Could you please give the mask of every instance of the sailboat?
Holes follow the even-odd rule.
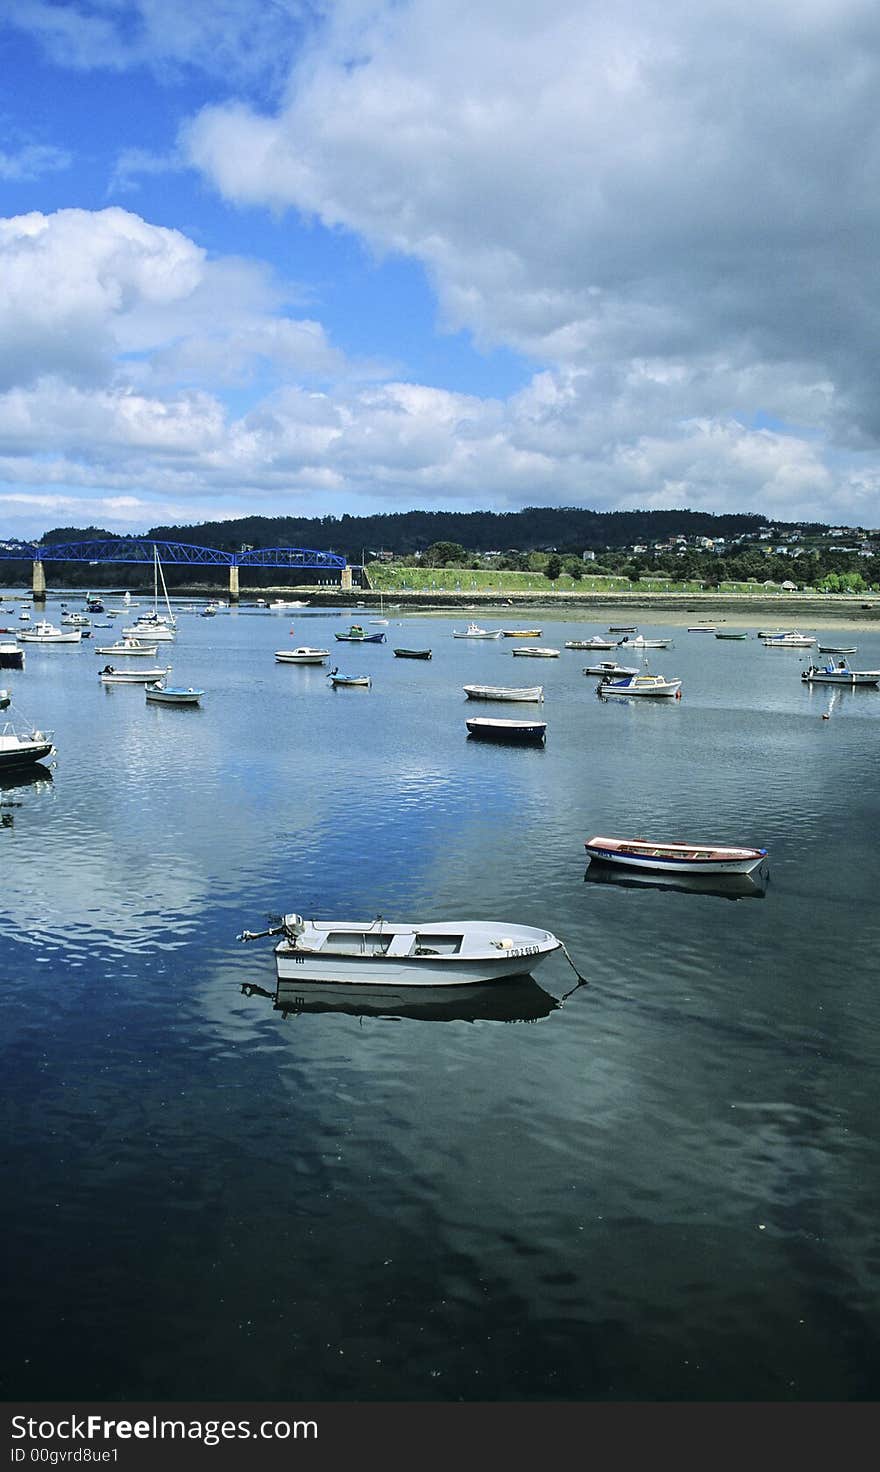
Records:
[[[380,625],[387,625],[389,622],[388,618],[384,616],[384,595],[380,590],[380,602],[379,617],[372,618],[368,619],[371,624]]]
[[[151,641],[161,640],[170,641],[176,638],[177,628],[176,620],[172,612],[157,547],[154,542],[154,592],[152,613],[140,614],[135,624],[123,630],[124,637],[146,637]],[[158,593],[160,579],[167,612],[160,614],[158,604]]]

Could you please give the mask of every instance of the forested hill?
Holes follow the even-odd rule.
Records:
[[[153,527],[149,536],[237,551],[243,545],[255,547],[300,546],[341,553],[354,563],[382,551],[399,556],[413,555],[439,542],[452,542],[476,553],[514,549],[525,552],[550,549],[577,552],[590,548],[617,548],[664,539],[675,534],[729,538],[756,533],[766,520],[757,514],[716,515],[685,510],[600,512],[577,508],[534,508],[509,513],[414,510],[385,515],[307,518],[285,517],[246,517],[232,521]],[[71,528],[62,533],[49,533],[44,540],[73,540]]]

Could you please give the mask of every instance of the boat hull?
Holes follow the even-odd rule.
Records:
[[[475,739],[510,744],[543,745],[546,737],[546,722],[511,721],[474,718],[466,721],[466,726],[470,737]]]
[[[418,650],[399,648],[395,648],[393,652],[395,657],[401,658],[423,660],[428,660],[432,658],[432,652],[430,649]]]
[[[17,737],[0,736],[0,772],[31,766],[49,759],[54,753],[55,749],[51,739],[34,740],[24,737]]]
[[[880,681],[880,671],[851,671],[847,672],[803,671],[801,678],[806,683],[815,683],[828,684],[849,687],[876,687]]]
[[[166,668],[140,669],[127,669],[123,671],[101,671],[99,678],[103,684],[147,684],[154,683],[162,679],[170,671]]]

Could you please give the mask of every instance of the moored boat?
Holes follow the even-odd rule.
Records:
[[[487,630],[479,626],[475,622],[470,622],[465,631],[453,631],[453,638],[492,639],[497,639],[502,637],[502,630]]]
[[[610,677],[635,675],[639,673],[638,667],[626,666],[620,664],[615,661],[604,661],[584,668],[583,673],[589,676]]]
[[[274,950],[278,981],[313,981],[372,987],[394,984],[417,988],[494,982],[529,973],[563,945],[551,932],[531,926],[481,920],[389,922],[380,916],[370,921],[306,920],[292,912],[264,932],[243,931],[238,938],[244,942],[268,936],[281,936]]]
[[[394,648],[393,652],[396,657],[401,658],[423,660],[428,660],[432,658],[432,651],[430,648],[424,649]]]
[[[541,628],[526,628],[524,629],[501,629],[502,637],[513,638],[519,638],[523,637],[538,638],[543,634]]]
[[[483,718],[473,718],[465,721],[469,736],[475,739],[516,744],[543,745],[546,737],[546,722]]]
[[[10,641],[0,641],[0,668],[7,668],[25,670],[25,651],[20,648],[16,642]]]
[[[145,669],[141,668],[128,668],[120,671],[108,663],[100,673],[99,678],[103,684],[139,684],[155,683],[163,679],[170,672],[171,666]]]
[[[275,659],[279,662],[297,664],[320,665],[324,663],[329,656],[329,650],[305,646],[299,646],[292,649],[275,650]]]
[[[820,683],[853,687],[876,687],[880,681],[880,670],[852,670],[846,659],[842,658],[835,664],[831,661],[821,667],[812,664],[801,673],[801,680],[807,683]]]
[[[809,648],[817,642],[814,636],[803,635],[796,631],[790,631],[761,638],[764,648]]]
[[[641,634],[631,637],[625,634],[618,647],[626,646],[630,648],[641,649],[667,649],[672,643],[672,639],[647,638]]]
[[[96,648],[95,653],[104,656],[123,657],[127,656],[156,657],[158,646],[155,642],[151,644],[143,640],[131,637],[124,637],[109,646],[100,646]]]
[[[583,640],[573,640],[565,641],[564,647],[568,649],[583,650],[609,651],[618,647],[620,640],[611,641],[598,636],[594,636],[589,639]]]
[[[597,692],[602,698],[623,697],[643,697],[680,698],[682,682],[680,678],[668,679],[662,676],[644,672],[618,678],[602,676],[597,687]]]
[[[161,681],[146,686],[145,693],[147,702],[178,706],[194,706],[199,705],[201,698],[204,694],[204,690],[179,686],[170,686]]]
[[[52,733],[43,731],[33,727],[19,731],[12,721],[6,721],[0,728],[0,773],[38,764],[55,755]],[[7,710],[11,703],[11,694],[5,689],[0,691],[0,710]]]
[[[80,643],[83,631],[79,628],[62,630],[47,620],[41,618],[30,630],[18,632],[18,641],[45,644],[69,644]]]
[[[608,837],[598,835],[586,840],[585,849],[592,860],[634,869],[679,873],[710,874],[748,874],[766,862],[768,854],[765,848],[721,845],[711,843],[659,842],[641,838],[631,839]]]
[[[532,646],[523,645],[514,648],[510,651],[514,657],[549,658],[559,658],[560,650],[552,647]]]
[[[327,678],[333,687],[364,687],[369,688],[371,684],[371,678],[368,674],[350,675],[340,674],[336,667],[328,673]]]
[[[362,642],[383,643],[387,637],[384,632],[369,633],[359,624],[352,624],[347,633],[336,632],[334,636],[338,641],[364,643]]]
[[[540,702],[544,700],[543,686],[523,687],[500,687],[483,685],[469,684],[462,687],[469,699],[500,701],[527,702]]]

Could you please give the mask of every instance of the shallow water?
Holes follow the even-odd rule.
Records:
[[[307,1400],[876,1400],[878,1389],[877,1131],[878,757],[880,691],[804,688],[801,654],[669,628],[675,648],[649,653],[650,668],[683,677],[681,702],[604,703],[582,668],[591,658],[562,644],[607,629],[607,620],[541,620],[559,660],[511,659],[512,641],[452,640],[469,615],[393,616],[381,647],[336,643],[350,619],[312,609],[285,616],[241,608],[209,620],[182,613],[171,678],[206,689],[200,710],[148,706],[140,687],[101,687],[92,646],[118,635],[104,628],[76,648],[28,646],[26,673],[0,672],[18,710],[56,733],[57,767],[29,782],[0,778],[0,980],[8,1169],[2,1221],[10,1276],[2,1385],[4,1398]],[[391,1015],[323,996],[275,995],[271,942],[238,945],[236,934],[288,909],[331,916],[506,918],[549,928],[563,939],[587,987],[558,953],[528,982]],[[593,833],[647,834],[765,845],[771,856],[766,890],[745,898],[605,881],[586,866],[583,843]],[[544,749],[505,748],[467,739],[466,716],[526,712],[548,722]],[[371,689],[330,689],[325,669],[277,664],[275,648],[320,643],[343,672],[371,674]],[[496,707],[464,699],[466,683],[545,684],[543,706]],[[880,668],[880,633],[859,633],[853,666]],[[433,648],[431,662],[394,659],[393,645]]]

